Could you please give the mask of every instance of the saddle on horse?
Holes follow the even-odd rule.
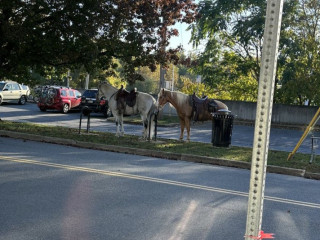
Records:
[[[135,105],[136,101],[137,93],[136,89],[131,90],[130,92],[123,88],[123,85],[121,85],[121,88],[117,91],[116,96],[117,105],[118,109],[124,111],[127,104],[129,107],[133,107]]]
[[[212,113],[217,111],[217,108],[218,106],[214,99],[210,99],[206,96],[199,98],[193,93],[192,97],[191,95],[192,102],[193,120],[196,121],[203,121],[208,119],[202,119],[200,116],[206,115],[208,113]]]

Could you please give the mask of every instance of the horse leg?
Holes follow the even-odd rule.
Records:
[[[124,132],[123,119],[123,114],[120,114],[119,118],[120,126],[121,129],[120,136],[124,136]]]
[[[148,132],[149,128],[149,123],[147,119],[145,119],[144,122],[144,139],[147,140],[148,138],[149,130]]]
[[[189,118],[185,118],[185,122],[187,133],[187,140],[189,143],[190,139],[190,119]]]
[[[116,128],[116,136],[119,137],[120,136],[119,131],[119,123],[120,125],[119,119],[117,115],[113,115],[115,116]]]
[[[146,118],[142,115],[141,116],[143,126],[143,130],[142,137],[143,139],[147,139],[148,137],[148,119]]]
[[[185,122],[183,119],[180,119],[180,138],[179,138],[182,142],[184,134]]]

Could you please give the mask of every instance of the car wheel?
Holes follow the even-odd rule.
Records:
[[[47,109],[44,107],[40,107],[40,111],[45,112]]]
[[[24,105],[26,102],[26,97],[25,96],[21,96],[19,102],[20,105]]]
[[[63,107],[62,111],[63,113],[67,113],[69,110],[69,105],[68,104],[64,104]]]

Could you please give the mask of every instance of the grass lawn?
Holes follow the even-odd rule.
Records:
[[[59,127],[55,127],[35,124],[4,121],[0,121],[0,130],[5,130],[32,134],[44,136],[55,137],[66,139],[71,139],[79,141],[121,146],[144,149],[148,149],[166,152],[189,154],[195,155],[212,157],[230,160],[247,162],[251,162],[252,154],[252,148],[239,147],[233,146],[226,148],[213,147],[212,144],[195,142],[183,142],[175,140],[165,139],[159,139],[156,141],[146,141],[140,140],[138,136],[126,135],[123,137],[118,138],[113,133],[97,132],[91,131],[90,134],[79,134],[77,129]],[[310,154],[306,154],[296,153],[293,159],[287,162],[288,152],[270,150],[268,154],[268,165],[287,167],[300,169],[304,169],[310,172],[320,173],[320,161],[317,157],[312,164],[309,164]]]

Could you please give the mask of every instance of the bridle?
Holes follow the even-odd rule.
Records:
[[[158,96],[158,109],[159,111],[163,109],[163,108],[166,104],[167,103],[168,103],[167,97],[162,94],[160,95],[162,96]],[[165,98],[166,102],[164,104],[160,105],[159,99],[161,98]]]

